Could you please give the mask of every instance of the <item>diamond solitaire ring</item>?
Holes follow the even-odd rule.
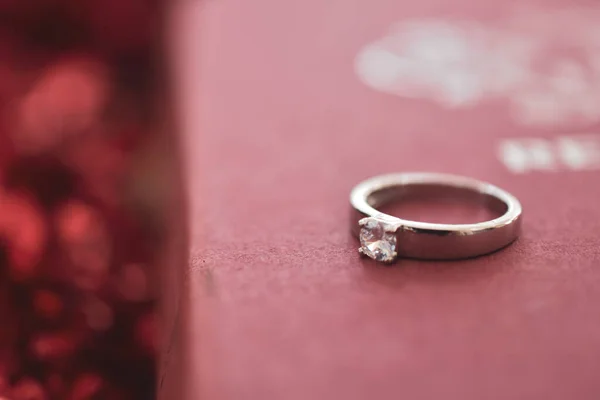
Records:
[[[401,257],[436,260],[468,258],[486,254],[507,246],[517,238],[520,232],[522,209],[519,201],[509,193],[491,184],[469,178],[454,175],[431,173],[399,173],[374,177],[359,184],[352,190],[351,195],[353,233],[360,238],[360,253],[381,262],[390,263]],[[429,196],[449,197],[473,200],[497,213],[498,217],[484,222],[464,224],[446,224],[412,221],[399,218],[380,212],[377,208],[393,202],[401,201],[408,196],[417,196],[422,195]]]

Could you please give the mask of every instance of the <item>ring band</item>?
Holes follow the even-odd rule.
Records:
[[[511,194],[491,184],[473,179],[454,175],[431,173],[399,173],[373,177],[357,185],[352,191],[350,197],[352,208],[352,223],[354,235],[359,237],[361,244],[360,253],[381,262],[390,263],[400,257],[435,260],[469,258],[493,252],[512,243],[520,235],[522,208],[520,202]],[[408,195],[418,195],[425,194],[447,197],[452,196],[471,198],[502,215],[495,219],[477,223],[461,224],[441,224],[406,220],[380,212],[376,208],[391,202],[400,201]]]

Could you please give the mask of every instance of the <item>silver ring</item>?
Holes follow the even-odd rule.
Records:
[[[357,185],[351,192],[352,218],[353,233],[361,240],[360,253],[381,262],[390,263],[401,257],[436,260],[469,258],[490,253],[506,246],[513,242],[520,235],[522,208],[520,202],[511,194],[491,184],[473,179],[454,175],[431,173],[399,173],[373,177]],[[418,195],[425,192],[430,195],[467,197],[476,200],[501,215],[497,218],[483,222],[468,224],[443,224],[406,220],[380,212],[376,208],[385,204],[401,200],[408,195]]]

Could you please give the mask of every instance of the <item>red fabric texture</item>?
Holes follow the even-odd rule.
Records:
[[[416,2],[231,0],[185,3],[176,15],[176,57],[179,67],[180,107],[190,173],[192,252],[185,319],[190,323],[184,339],[193,399],[489,399],[597,399],[600,394],[600,318],[600,241],[599,172],[593,169],[576,171],[565,169],[514,174],[497,157],[499,143],[508,138],[535,137],[551,140],[559,136],[597,130],[600,124],[531,127],[511,120],[506,101],[490,101],[454,111],[427,99],[408,99],[375,91],[359,81],[352,66],[360,48],[382,36],[390,25],[410,18],[449,17],[494,23],[521,2],[425,1]],[[456,173],[492,182],[519,197],[524,208],[523,236],[511,247],[484,257],[454,262],[400,261],[389,268],[358,257],[356,240],[348,233],[349,192],[356,183],[376,174],[398,171],[427,171]],[[540,7],[562,7],[567,1],[540,2]]]

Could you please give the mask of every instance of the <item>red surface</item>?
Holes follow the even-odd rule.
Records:
[[[490,21],[500,18],[519,2],[478,2],[425,0],[417,2],[230,0],[187,3],[178,17],[176,31],[183,128],[188,142],[193,226],[189,310],[185,311],[191,326],[185,344],[191,363],[192,399],[543,399],[596,399],[600,397],[600,268],[600,237],[599,176],[598,170],[512,173],[496,158],[497,143],[505,138],[525,136],[549,138],[582,131],[580,126],[523,128],[508,117],[506,103],[493,102],[454,112],[426,100],[408,100],[375,91],[360,83],[353,70],[354,57],[363,46],[381,36],[392,23],[411,17],[447,16]],[[374,174],[405,170],[450,172],[488,180],[510,191],[522,201],[525,216],[523,237],[511,247],[490,256],[458,262],[424,262],[405,260],[387,268],[359,258],[348,227],[348,193],[354,184]],[[546,1],[545,8],[567,3]],[[586,127],[591,132],[600,124]]]

